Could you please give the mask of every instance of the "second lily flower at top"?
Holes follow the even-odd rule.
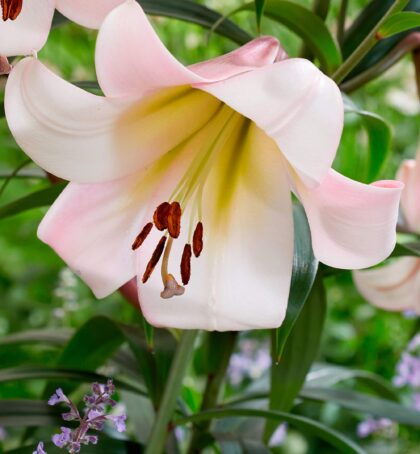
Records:
[[[96,61],[98,80],[106,97],[92,95],[60,79],[34,58],[25,59],[15,67],[7,83],[5,105],[8,123],[20,147],[44,169],[71,182],[45,216],[38,233],[92,289],[97,297],[104,297],[138,275],[139,297],[144,315],[152,325],[213,330],[235,330],[276,327],[282,323],[287,305],[293,261],[293,226],[291,190],[300,198],[308,215],[316,257],[330,266],[353,269],[370,266],[385,259],[394,248],[397,213],[402,184],[390,181],[366,185],[347,179],[331,169],[343,127],[343,105],[338,87],[306,59],[288,59],[275,38],[261,37],[224,56],[186,68],[165,49],[137,2],[129,0],[108,15],[97,38]],[[154,269],[161,259],[160,274]]]

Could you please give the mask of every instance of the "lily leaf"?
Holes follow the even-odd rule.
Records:
[[[277,427],[279,423],[286,422],[300,430],[304,433],[312,435],[325,441],[336,448],[340,452],[348,454],[366,454],[365,451],[352,441],[340,433],[316,421],[309,418],[279,411],[262,410],[241,408],[239,409],[226,409],[210,410],[194,414],[190,416],[173,421],[175,425],[181,425],[189,423],[195,423],[208,420],[236,417],[244,417],[263,418],[271,422]]]
[[[314,387],[310,386],[302,389],[299,396],[305,399],[310,400],[326,402],[334,402],[348,409],[359,412],[372,415],[378,417],[390,417],[395,421],[401,423],[420,427],[420,412],[408,407],[406,407],[395,402],[389,401],[365,394],[349,390],[339,389],[334,389],[322,387]]]
[[[362,125],[366,131],[368,138],[368,153],[361,154],[359,144],[354,144],[353,149],[354,153],[349,152],[348,146],[345,161],[339,153],[337,162],[343,166],[340,170],[349,177],[356,177],[358,180],[366,183],[374,181],[380,174],[390,153],[392,136],[392,130],[390,124],[377,114],[360,109],[348,96],[343,95],[344,105],[346,113],[358,115]],[[360,167],[355,168],[355,162],[361,162]]]
[[[326,302],[322,279],[319,273],[308,298],[287,340],[282,357],[279,362],[273,362],[271,369],[271,387],[269,393],[269,408],[288,412],[292,408],[294,401],[305,381],[305,378],[318,351],[326,310]],[[273,421],[267,421],[264,437],[267,442],[277,426]]]
[[[420,26],[420,13],[414,12],[409,12],[405,11],[407,12],[402,12],[392,15],[383,25],[380,29],[379,34],[382,38],[386,38],[401,32],[409,30]]]
[[[60,409],[49,406],[46,402],[30,400],[20,400],[8,399],[6,400],[0,400],[0,425],[6,427],[25,427],[55,426],[61,422]]]
[[[337,44],[323,20],[313,12],[306,8],[296,3],[290,1],[276,0],[266,0],[265,7],[263,12],[265,16],[285,26],[302,38],[306,45],[319,60],[323,69],[327,74],[331,74],[342,62],[341,54]],[[235,12],[254,9],[254,4],[251,3],[237,9]]]
[[[189,0],[137,0],[143,8],[146,13],[153,16],[160,16],[178,19],[196,24],[208,29],[212,27],[215,22],[219,21],[223,17],[219,13],[205,6]],[[224,20],[218,28],[217,33],[241,45],[251,40],[252,36],[235,24],[228,20]],[[53,22],[53,26],[58,27],[70,20],[56,12]]]
[[[260,31],[261,21],[264,11],[266,0],[254,0],[256,17],[257,25],[257,30]]]
[[[294,249],[293,266],[290,291],[286,315],[281,327],[275,330],[275,339],[274,358],[279,361],[289,335],[301,312],[314,282],[318,266],[318,262],[314,256],[312,249],[311,235],[309,226],[304,209],[301,205],[294,204],[293,208],[294,224]]]
[[[36,191],[28,195],[0,207],[0,220],[20,213],[32,209],[51,205],[65,187],[67,183],[58,183],[47,188]]]
[[[83,454],[130,454],[143,452],[140,444],[125,440],[110,439],[102,435],[99,440],[97,445],[89,445],[83,446]],[[32,445],[10,451],[5,454],[26,454],[36,451],[36,445]],[[62,454],[63,450],[57,447],[52,443],[45,443],[44,448],[48,454]]]
[[[406,243],[397,243],[390,257],[412,256],[420,258],[420,242],[410,242]]]
[[[121,331],[115,323],[106,317],[98,316],[89,320],[77,331],[66,345],[59,358],[56,365],[58,367],[71,369],[73,368],[86,371],[94,371],[105,363],[116,351],[121,346],[125,339]],[[43,397],[47,397],[53,393],[56,388],[64,386],[62,382],[57,382],[48,384]],[[74,384],[69,383],[65,385],[68,394],[74,388]]]

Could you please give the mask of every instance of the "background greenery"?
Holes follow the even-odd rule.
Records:
[[[56,345],[2,345],[1,339],[10,334],[26,330],[58,329],[64,334],[70,329],[78,328],[94,315],[105,315],[119,322],[141,324],[141,315],[117,293],[98,302],[83,283],[76,279],[56,255],[36,238],[37,227],[46,209],[35,209],[0,221],[0,368],[55,365],[60,351]],[[418,328],[418,320],[379,310],[365,302],[353,286],[350,273],[343,272],[327,278],[327,315],[318,361],[374,372],[389,380],[394,376],[396,364],[406,345]],[[385,74],[352,94],[352,100],[361,108],[380,115],[392,128],[391,153],[377,179],[393,178],[401,159],[415,156],[418,140],[419,108],[411,59],[409,55]],[[95,80],[94,59],[95,32],[68,23],[53,31],[39,58],[64,77],[72,81]],[[173,54],[186,64],[192,63],[222,54],[237,47],[232,41],[207,32],[199,26],[168,18],[152,18],[157,31]],[[367,151],[367,137],[358,116],[347,114],[343,138],[335,165],[346,175],[361,180]],[[306,402],[297,410],[340,430],[351,438],[356,439],[355,426],[367,415],[348,411],[332,402],[323,404]],[[417,453],[420,434],[408,426],[400,425],[398,430],[361,442],[370,453]],[[0,193],[0,206],[49,184],[42,171],[29,164]],[[0,173],[2,180],[27,159],[9,134],[5,119],[0,119]],[[286,443],[277,451],[295,454],[336,452],[314,438],[306,437],[294,430],[290,430]],[[42,379],[0,383],[0,398],[39,398],[45,383]],[[130,434],[144,442],[150,422],[150,403],[138,399],[128,410],[129,418],[138,424],[130,423]],[[291,57],[299,54],[302,42],[285,27],[269,19],[262,18],[261,33],[277,36]],[[190,371],[183,394],[191,410],[198,409],[202,380],[197,368]],[[252,34],[256,34],[255,14],[251,11],[237,14],[233,20]],[[202,3],[223,13],[228,13],[244,2],[232,0],[209,0]],[[9,437],[2,443],[5,449],[20,447],[22,429],[8,428]],[[228,386],[225,391],[227,397],[238,390],[266,379],[262,373],[260,378]],[[349,7],[349,23],[368,2],[363,0],[351,0]],[[327,22],[331,30],[335,30],[339,2],[333,0]],[[268,349],[263,333],[246,333],[241,337],[261,340],[261,349]],[[296,3],[310,7],[312,2],[300,0]],[[366,389],[353,381],[353,389]],[[41,440],[43,428],[36,436]],[[3,92],[0,80],[0,98]]]

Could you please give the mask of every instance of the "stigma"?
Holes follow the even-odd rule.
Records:
[[[164,233],[154,250],[142,278],[142,283],[146,284],[162,257],[161,269],[161,273],[163,285],[163,291],[159,294],[163,299],[167,299],[177,296],[183,295],[185,291],[185,286],[189,283],[191,276],[191,261],[193,253],[198,259],[203,249],[203,224],[200,220],[196,225],[191,240],[184,245],[183,253],[180,259],[180,274],[183,286],[178,283],[173,274],[169,272],[169,259],[173,242],[179,238],[181,231],[181,227],[182,209],[180,203],[176,201],[171,202],[165,201],[155,208],[152,221],[147,223],[141,230],[132,243],[132,250],[134,251],[140,248],[154,227],[158,230]]]
[[[23,4],[23,0],[0,0],[0,4],[2,9],[2,17],[3,21],[11,20],[13,21],[17,19],[17,18],[20,14],[22,10]]]

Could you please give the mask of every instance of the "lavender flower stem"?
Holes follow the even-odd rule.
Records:
[[[168,424],[170,423],[175,407],[177,398],[180,392],[182,382],[192,354],[196,337],[198,332],[197,330],[187,330],[182,333],[181,338],[179,342],[175,356],[172,363],[170,373],[166,385],[163,396],[153,429],[146,449],[144,454],[163,454],[168,433]]]

